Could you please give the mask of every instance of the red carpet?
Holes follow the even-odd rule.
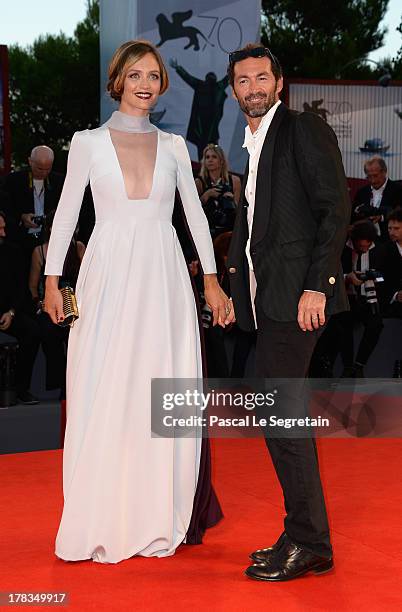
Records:
[[[288,583],[274,584],[251,581],[243,575],[249,551],[273,543],[281,531],[282,514],[280,492],[262,440],[213,440],[215,485],[223,506],[225,518],[220,525],[209,531],[202,546],[182,546],[174,557],[163,559],[132,558],[117,565],[102,565],[91,562],[67,563],[54,558],[53,549],[62,504],[61,483],[61,450],[0,456],[1,478],[0,591],[70,592],[69,610],[148,610],[232,611],[269,610],[285,612],[297,610],[354,611],[389,611],[402,609],[401,440],[320,440],[319,445],[322,475],[325,487],[332,530],[336,567],[333,572],[320,576],[310,575]],[[28,609],[43,609],[31,605]]]

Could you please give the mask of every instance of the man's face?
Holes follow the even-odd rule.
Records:
[[[271,68],[271,62],[269,58],[265,57],[257,58],[250,57],[235,63],[234,68],[234,78],[233,95],[237,100],[242,111],[247,115],[252,118],[264,116],[274,104],[278,101],[280,93],[283,87],[283,81],[282,76],[277,82]]]
[[[393,220],[388,222],[388,230],[390,239],[394,242],[399,242],[397,243],[402,244],[402,222],[401,222]]]
[[[375,189],[379,189],[385,183],[387,176],[386,171],[382,170],[379,164],[376,162],[367,166],[366,167],[366,176],[371,186]]]
[[[46,156],[40,156],[32,158],[30,157],[28,161],[32,171],[32,175],[34,179],[39,180],[45,180],[48,176],[52,169],[53,161],[52,159]]]
[[[368,252],[368,251],[373,243],[372,241],[364,239],[359,239],[354,241],[354,247],[356,251],[362,254]]]

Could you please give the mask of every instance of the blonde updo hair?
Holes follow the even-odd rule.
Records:
[[[107,90],[113,99],[120,102],[124,87],[124,81],[129,67],[138,61],[148,53],[153,54],[159,66],[161,83],[160,92],[160,96],[168,89],[169,83],[168,74],[161,55],[153,44],[145,40],[132,40],[121,45],[115,52],[111,60],[108,71],[108,77]]]

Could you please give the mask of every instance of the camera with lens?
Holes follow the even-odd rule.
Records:
[[[220,192],[221,196],[225,195],[224,194],[232,191],[232,189],[229,183],[221,183],[217,185],[213,188]]]
[[[369,204],[361,204],[355,208],[354,213],[357,220],[367,219],[371,217],[380,216],[380,215],[385,217],[387,214],[387,209],[381,206],[377,208]]]
[[[384,280],[381,272],[374,269],[370,269],[363,272],[356,271],[355,273],[359,280],[363,282],[367,304],[369,305],[372,313],[375,314],[379,314],[380,310],[378,300],[376,287],[376,283],[383,282]]]
[[[32,222],[39,226],[43,226],[45,222],[46,218],[45,215],[37,215],[32,218]]]
[[[382,273],[374,269],[370,269],[363,272],[362,272],[357,271],[355,272],[359,279],[365,283],[367,281],[373,281],[382,282],[383,278]]]
[[[232,192],[232,186],[228,183],[221,183],[212,187],[220,192],[218,198],[211,198],[209,202],[208,210],[205,211],[208,218],[211,230],[216,234],[218,230],[229,231],[233,230],[236,208],[233,196],[224,195]]]

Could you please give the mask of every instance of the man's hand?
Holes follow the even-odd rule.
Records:
[[[33,222],[33,217],[35,217],[35,213],[25,213],[21,215],[21,221],[25,228],[38,228],[39,226]]]
[[[352,284],[355,286],[359,286],[363,284],[363,281],[358,278],[355,272],[351,272],[345,276],[345,280],[347,284]]]
[[[402,290],[400,290],[397,294],[396,299],[398,302],[402,303]]]
[[[370,221],[375,224],[381,222],[382,220],[382,215],[375,215],[377,216],[373,216],[369,217]]]
[[[6,331],[10,326],[12,322],[13,318],[10,312],[9,311],[1,315],[0,322],[0,330],[2,331]]]
[[[218,282],[215,274],[204,275],[204,295],[206,302],[213,312],[213,326],[219,324],[222,328],[232,323],[235,321],[235,316],[232,302],[221,288]]]
[[[313,331],[313,329],[317,329],[325,324],[325,312],[326,298],[325,294],[316,292],[304,291],[299,301],[298,308],[298,322],[302,331]]]

